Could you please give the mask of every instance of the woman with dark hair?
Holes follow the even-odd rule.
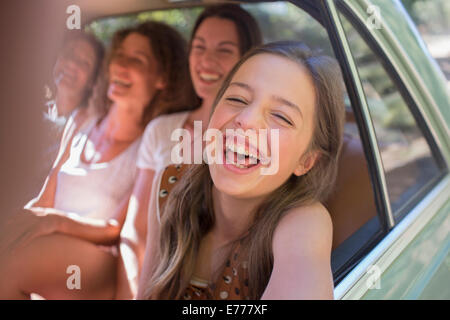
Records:
[[[137,164],[139,169],[132,195],[126,221],[121,236],[123,240],[120,247],[122,262],[119,266],[122,277],[119,282],[121,298],[130,298],[136,296],[139,268],[142,264],[145,244],[147,215],[149,199],[154,175],[171,163],[171,149],[177,142],[171,141],[171,136],[174,130],[182,128],[188,130],[191,135],[190,143],[199,137],[194,137],[194,121],[198,121],[204,124],[201,128],[205,128],[208,122],[215,96],[228,73],[244,53],[254,46],[261,44],[262,40],[261,34],[255,19],[246,11],[236,4],[223,4],[208,7],[202,12],[195,23],[189,45],[189,63],[190,77],[200,102],[195,105],[196,109],[191,111],[162,116],[155,119],[146,128],[138,157]]]
[[[56,91],[54,100],[48,102],[48,115],[51,121],[58,121],[59,118],[65,119],[72,115],[75,110],[84,109],[88,106],[88,101],[92,93],[92,89],[97,79],[102,64],[104,53],[103,45],[91,34],[81,31],[71,30],[65,38],[61,49],[57,57],[53,70],[53,80]]]
[[[147,245],[138,298],[166,299],[333,299],[333,282],[330,262],[332,238],[332,223],[328,212],[322,204],[333,187],[337,171],[337,160],[341,149],[344,121],[343,83],[338,64],[334,59],[311,51],[302,44],[293,42],[279,42],[262,46],[247,53],[232,70],[223,84],[215,101],[208,129],[215,130],[226,136],[226,143],[216,145],[214,151],[224,161],[176,168],[168,175],[160,173],[155,180],[149,214]],[[279,139],[258,139],[259,145],[237,139],[233,132],[249,130],[259,135],[260,129],[279,132]],[[262,172],[278,160],[277,170],[268,176]],[[166,190],[164,200],[158,195],[163,183]],[[257,161],[251,164],[249,156]],[[183,177],[176,181],[185,169]]]
[[[79,124],[84,122],[89,115],[88,104],[100,71],[104,56],[104,49],[102,43],[92,34],[78,30],[72,30],[67,33],[64,39],[62,46],[57,56],[53,71],[53,83],[52,90],[48,90],[55,92],[54,98],[46,103],[47,109],[45,115],[45,119],[50,121],[48,129],[48,137],[50,144],[47,149],[43,152],[41,161],[42,165],[42,171],[40,175],[45,178],[59,152],[63,149],[67,141],[61,140],[61,138],[67,136],[64,131],[71,127],[73,122]]]
[[[1,283],[0,296],[6,298],[28,297],[31,292],[37,293],[46,298],[112,298],[114,294],[117,262],[114,247],[101,247],[97,245],[113,245],[118,239],[121,227],[125,219],[130,194],[136,175],[136,158],[142,134],[146,125],[152,118],[165,113],[183,110],[194,96],[192,86],[188,80],[187,47],[181,36],[169,26],[156,22],[147,22],[136,27],[120,31],[115,35],[110,55],[106,61],[102,83],[96,88],[100,92],[92,101],[97,102],[95,115],[81,124],[73,123],[72,128],[66,130],[67,147],[56,162],[39,197],[28,205],[29,210],[12,217],[9,233],[14,233],[21,248],[6,256],[7,261],[0,263]],[[69,291],[65,285],[67,277],[66,268],[70,265],[77,265],[83,271],[84,287],[80,290]],[[12,240],[11,248],[18,247]]]

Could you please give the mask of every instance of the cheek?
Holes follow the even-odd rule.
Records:
[[[241,58],[238,56],[234,56],[226,59],[222,59],[222,68],[223,68],[225,73],[228,74],[239,60]]]
[[[196,57],[194,53],[193,55],[192,51],[189,55],[188,62],[189,60],[189,66],[191,70],[192,70],[192,69],[194,66],[196,62]]]
[[[231,109],[221,105],[221,103],[219,103],[214,112],[210,120],[210,122],[208,127],[211,128],[219,129],[219,130],[228,122],[232,120],[235,114]]]
[[[290,176],[298,166],[300,162],[302,155],[306,149],[306,145],[304,143],[301,138],[296,135],[287,135],[280,132],[279,139],[279,146],[277,151],[276,145],[271,140],[271,147],[273,151],[278,153],[279,170],[280,174],[286,178]]]
[[[195,69],[195,66],[197,62],[197,59],[194,54],[190,54],[189,59],[189,67],[190,77],[194,85],[195,85],[197,81]]]
[[[92,72],[93,71],[89,70],[80,69],[79,76],[81,84],[81,85],[85,86],[87,85],[90,78],[92,74]]]
[[[143,71],[142,69],[131,69],[129,74],[135,85],[143,90],[146,88],[149,89],[156,80],[156,76],[147,71]]]
[[[64,65],[65,62],[64,61],[62,58],[58,58],[54,66],[53,71],[53,75],[56,76],[61,72],[62,72]]]

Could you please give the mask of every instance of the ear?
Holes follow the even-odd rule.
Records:
[[[303,155],[300,160],[299,163],[298,167],[293,171],[296,176],[300,176],[306,174],[315,164],[318,161],[319,157],[319,152],[317,151],[312,151]]]
[[[160,90],[164,90],[165,89],[167,85],[167,81],[163,78],[165,77],[159,76],[157,80],[155,85],[156,89]]]

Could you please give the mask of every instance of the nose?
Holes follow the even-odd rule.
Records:
[[[217,63],[217,56],[214,50],[208,49],[206,49],[201,58],[201,65],[206,68],[212,67],[216,65]]]
[[[120,55],[121,56],[117,56],[111,61],[113,65],[115,65],[122,68],[126,68],[128,65],[128,60],[126,56]]]
[[[115,58],[111,60],[109,68],[110,68],[110,71],[112,71],[116,74],[123,74],[127,72],[128,70],[129,63],[129,59],[126,58],[128,57],[122,56],[116,56]]]
[[[246,107],[241,110],[238,115],[235,116],[234,121],[236,127],[244,130],[256,130],[265,128],[264,122],[264,118],[262,109],[257,104],[253,104]]]
[[[84,64],[82,58],[77,51],[70,51],[64,53],[63,57],[67,66],[70,68],[74,69],[78,68],[82,68]]]

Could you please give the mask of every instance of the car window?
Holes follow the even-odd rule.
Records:
[[[312,49],[319,49],[329,55],[333,56],[333,51],[325,28],[320,25],[316,20],[307,13],[290,2],[284,1],[270,3],[263,3],[241,4],[241,6],[253,15],[257,21],[263,35],[264,42],[269,42],[279,40],[300,40],[304,42]],[[159,10],[147,11],[128,15],[103,18],[94,21],[87,25],[86,29],[92,32],[107,45],[109,43],[115,31],[124,28],[138,24],[150,20],[163,22],[172,26],[183,35],[186,40],[190,38],[190,33],[198,15],[203,11],[204,7],[191,7],[189,8],[183,8]]]
[[[374,128],[384,170],[390,204],[396,221],[403,217],[409,207],[419,201],[425,190],[440,177],[441,171],[424,134],[425,127],[419,125],[411,110],[395,82],[386,69],[382,59],[373,51],[345,16],[341,14],[340,16],[349,45],[358,70]]]

